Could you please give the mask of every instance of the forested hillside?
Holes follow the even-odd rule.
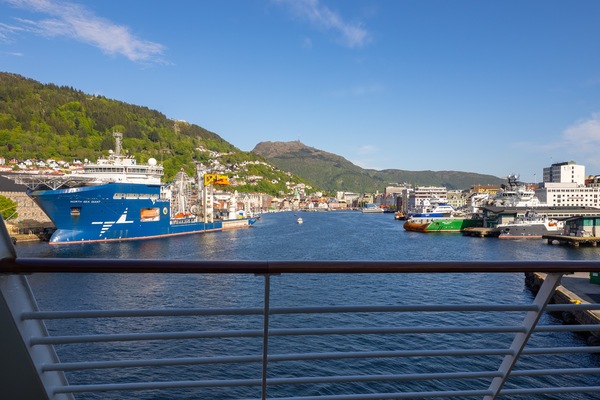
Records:
[[[150,156],[163,161],[167,175],[172,176],[182,166],[190,167],[193,160],[201,161],[205,155],[195,149],[202,147],[221,152],[240,151],[217,135],[196,125],[171,120],[158,111],[147,108],[84,93],[72,88],[40,83],[14,74],[0,73],[0,151],[4,157],[45,159],[53,157],[64,157],[95,160],[100,153],[114,148],[113,131],[124,132],[124,148],[137,156],[139,161],[145,162]]]
[[[505,180],[494,176],[467,172],[453,171],[421,171],[387,170],[380,171],[360,168],[344,158],[340,156],[307,146],[298,141],[291,142],[262,142],[256,145],[253,151],[281,169],[292,172],[301,176],[319,186],[331,191],[345,190],[359,192],[369,192],[382,191],[388,186],[401,185],[405,183],[415,186],[444,186],[450,189],[468,189],[474,184],[489,185],[501,185]]]
[[[7,158],[45,160],[49,158],[62,159],[69,162],[75,159],[86,160],[96,160],[100,154],[107,154],[115,145],[112,133],[118,131],[124,134],[123,149],[134,155],[140,163],[153,157],[164,165],[166,180],[170,179],[183,167],[190,176],[194,174],[194,162],[207,162],[214,157],[214,152],[220,153],[219,161],[225,165],[245,164],[238,174],[249,176],[262,176],[266,179],[235,187],[240,191],[259,191],[278,195],[286,190],[285,181],[302,181],[298,176],[291,178],[285,173],[262,163],[252,164],[247,161],[263,161],[262,157],[249,152],[243,152],[214,133],[196,125],[170,119],[158,111],[99,96],[87,94],[73,88],[41,83],[15,74],[0,72],[0,156]]]

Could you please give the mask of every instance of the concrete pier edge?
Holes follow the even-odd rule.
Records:
[[[551,300],[551,304],[564,304],[597,303],[589,295],[600,295],[600,284],[589,283],[589,273],[574,273],[576,274],[562,276],[561,284]],[[586,337],[588,345],[600,346],[600,311],[582,310],[584,311],[576,311],[562,312],[560,315],[552,314],[561,320],[566,324],[598,325],[598,331],[580,333]],[[546,273],[525,273],[525,284],[535,295],[546,277]]]

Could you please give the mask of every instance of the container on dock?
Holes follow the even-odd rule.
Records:
[[[590,283],[596,284],[600,284],[600,272],[590,272]]]

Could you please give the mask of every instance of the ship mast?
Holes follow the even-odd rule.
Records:
[[[213,214],[213,194],[212,185],[206,185],[204,178],[208,171],[206,167],[201,163],[196,163],[196,172],[199,200],[201,203],[202,217],[204,223],[213,222],[214,219]]]
[[[122,141],[123,135],[121,132],[114,132],[113,135],[115,139],[115,153],[116,157],[119,157],[121,152],[122,145]]]

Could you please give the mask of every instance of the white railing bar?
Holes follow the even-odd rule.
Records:
[[[430,350],[396,351],[354,352],[342,352],[268,355],[268,362],[275,362],[313,360],[328,360],[353,359],[419,357],[462,357],[485,356],[500,356],[510,354],[510,349],[466,349],[464,350]],[[50,363],[42,365],[42,372],[61,370],[66,371],[90,369],[139,367],[152,367],[201,364],[248,363],[263,361],[261,356],[227,356],[225,357],[196,357],[129,360],[93,361]]]
[[[391,399],[411,399],[434,398],[463,397],[469,397],[482,396],[490,393],[490,390],[466,390],[464,391],[445,391],[423,392],[412,392],[390,393],[374,393],[354,395],[303,396],[299,397],[281,397],[273,398],[270,400],[368,400]]]
[[[187,381],[136,383],[108,384],[86,385],[76,385],[54,388],[53,394],[68,393],[76,393],[110,391],[145,390],[176,389],[231,386],[258,386],[257,380],[230,380],[217,382],[205,381]],[[441,391],[419,392],[389,393],[376,393],[326,396],[306,396],[286,398],[270,398],[273,400],[292,400],[313,399],[317,400],[370,399],[423,398],[446,397],[473,396],[480,396],[491,393],[489,390],[470,390],[466,391]]]
[[[224,316],[237,315],[241,316],[254,315],[260,316],[264,313],[262,308],[218,309],[144,309],[122,310],[82,310],[60,311],[42,311],[24,312],[21,316],[21,320],[38,319],[62,319],[85,318],[102,318],[149,317],[193,316]]]
[[[523,326],[456,326],[434,327],[361,328],[307,328],[285,329],[273,329],[269,330],[269,336],[346,335],[402,334],[414,334],[419,333],[423,334],[474,333],[517,333],[525,331]],[[174,332],[137,333],[121,334],[107,334],[93,335],[32,337],[28,340],[30,345],[38,345],[101,342],[125,341],[162,340],[174,340],[208,338],[263,337],[263,330],[240,330],[238,331],[196,331]]]
[[[584,353],[600,353],[600,346],[587,346],[585,347],[567,347],[531,348],[525,348],[521,354],[533,355],[556,354]]]
[[[546,306],[546,311],[550,312],[559,311],[573,311],[600,310],[600,304],[596,303],[592,303],[568,304],[550,304]]]
[[[360,313],[399,312],[507,312],[522,312],[536,310],[535,306],[525,305],[424,305],[390,306],[351,306],[317,307],[277,308],[270,308],[270,315],[312,313],[316,314],[335,313]],[[35,319],[97,318],[142,317],[196,316],[237,315],[263,315],[263,308],[235,309],[184,309],[150,309],[116,310],[83,310],[61,311],[38,311],[22,313],[22,320]],[[569,307],[582,305],[566,305]],[[600,310],[600,305],[596,306]]]
[[[440,333],[444,334],[453,333],[516,333],[525,331],[524,326],[508,326],[431,326],[402,327],[352,328],[306,328],[284,329],[270,329],[270,336],[292,336],[315,335],[350,335],[373,334],[433,334]]]
[[[577,332],[581,331],[596,332],[600,331],[600,325],[596,324],[585,324],[583,325],[573,324],[571,325],[538,325],[535,329],[535,333],[560,332]]]
[[[567,368],[563,369],[543,369],[535,370],[537,369],[521,370],[513,370],[510,376],[535,376],[558,375],[595,374],[600,374],[600,368]]]
[[[150,317],[191,316],[244,315],[263,315],[263,308],[235,309],[143,309],[121,310],[83,310],[61,311],[43,311],[23,312],[21,318],[22,320],[37,319],[99,318]],[[323,313],[410,312],[505,312],[533,311],[538,309],[534,306],[530,305],[447,305],[377,306],[378,307],[363,306],[317,307],[287,308],[270,308],[270,315],[278,314]],[[546,311],[550,312],[559,311],[573,311],[600,310],[600,304],[554,304],[546,306]]]
[[[53,388],[53,394],[125,390],[143,390],[212,387],[235,386],[258,386],[262,382],[257,379],[241,380],[183,381],[124,383],[116,384],[72,385]],[[377,381],[431,380],[444,379],[479,379],[492,377],[501,375],[499,371],[484,371],[480,372],[427,374],[391,375],[373,375],[363,376],[359,375],[349,376],[301,378],[290,378],[268,379],[267,385],[305,384],[310,383],[331,383]],[[499,395],[535,394],[582,392],[587,393],[600,391],[600,387],[595,386],[591,387],[574,387],[511,389],[503,390]],[[395,398],[387,396],[403,397],[405,396],[422,398],[426,397],[457,396],[470,396],[490,394],[490,390],[473,390],[469,391],[420,392],[408,393],[379,393],[377,398]],[[309,398],[322,399],[327,398],[332,399],[341,398],[337,396],[324,396],[314,397],[295,397],[290,399],[300,399]],[[359,393],[344,398],[364,398]]]
[[[208,380],[186,381],[141,382],[104,384],[80,385],[57,386],[53,388],[53,394],[68,393],[99,392],[99,391],[144,390],[167,389],[195,388],[218,387],[260,386],[261,379],[240,379],[236,380]]]
[[[398,351],[348,352],[314,353],[297,354],[299,353],[268,355],[268,362],[274,362],[312,360],[366,359],[373,358],[439,357],[503,356],[511,353],[510,349],[454,349],[452,350],[420,350]],[[226,357],[197,357],[129,360],[107,361],[96,361],[70,362],[43,364],[41,368],[42,372],[51,371],[67,371],[91,369],[140,367],[151,367],[187,365],[261,362],[262,356],[228,356]],[[524,349],[523,355],[542,355],[588,353],[600,353],[600,346],[588,346],[586,347],[571,347]],[[573,369],[573,371],[585,371],[594,369]],[[559,371],[570,371],[567,369],[560,369]],[[546,370],[530,370],[534,371],[548,371]],[[516,370],[513,375],[517,374]]]
[[[383,306],[338,306],[324,307],[320,306],[304,307],[280,307],[271,309],[271,314],[289,314],[312,313],[318,314],[321,313],[341,313],[394,312],[492,312],[496,311],[501,312],[510,312],[508,311],[521,312],[531,311],[537,309],[535,305],[529,304],[506,304],[502,305],[496,304],[452,304],[448,305],[440,304],[430,304],[426,305],[405,305]]]
[[[483,379],[492,378],[500,375],[499,371],[479,371],[475,372],[463,372],[393,375],[353,375],[318,377],[280,378],[267,378],[267,386],[333,383],[378,382],[419,380],[424,381],[430,380]],[[141,382],[83,385],[73,385],[54,388],[54,393],[63,393],[90,392],[112,390],[143,390],[165,388],[241,386],[256,386],[260,383],[255,379],[241,379],[239,380],[210,380],[155,382]]]
[[[457,357],[462,356],[466,357],[481,356],[498,356],[510,354],[510,349],[452,349],[450,350],[410,350],[355,352],[340,352],[318,353],[297,353],[270,355],[268,360],[274,362],[328,359],[326,360],[356,358],[397,358],[420,357]]]
[[[531,388],[509,389],[504,390],[499,393],[503,396],[515,395],[538,394],[548,394],[571,393],[583,393],[600,392],[600,386],[591,386],[587,387],[547,387]]]
[[[129,360],[105,361],[92,361],[70,362],[51,363],[45,364],[41,367],[42,372],[51,371],[69,371],[91,369],[118,368],[143,367],[155,367],[185,365],[218,364],[245,363],[257,363],[262,361],[262,356],[226,356],[222,357],[197,357],[175,358],[151,359]]]
[[[463,372],[433,373],[395,375],[390,374],[384,375],[353,375],[335,376],[311,377],[269,378],[268,385],[292,385],[309,384],[330,383],[375,382],[406,381],[419,380],[423,381],[432,380],[439,380],[443,379],[447,380],[464,379],[483,379],[496,377],[501,375],[498,371],[478,371],[472,372],[467,371]]]
[[[501,374],[501,376],[493,379],[489,387],[493,394],[484,397],[484,400],[495,400],[502,389],[514,366],[517,362],[531,335],[536,327],[543,311],[555,292],[556,287],[560,284],[563,273],[549,273],[537,293],[532,304],[535,304],[539,311],[528,311],[524,319],[523,324],[524,332],[517,332],[510,347],[514,354],[505,356],[500,365],[498,370]]]
[[[262,330],[242,330],[238,331],[221,331],[199,332],[195,331],[173,332],[140,333],[118,334],[83,335],[77,336],[63,336],[31,337],[29,340],[29,346],[37,345],[83,343],[122,341],[166,340],[198,339],[203,338],[219,338],[262,337]]]

